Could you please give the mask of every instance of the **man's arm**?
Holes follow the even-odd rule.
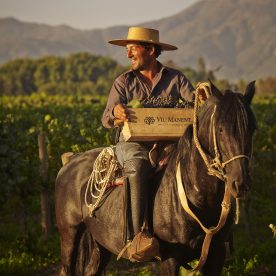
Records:
[[[103,126],[107,128],[111,128],[114,127],[114,122],[115,118],[122,119],[127,118],[123,116],[124,111],[123,113],[122,108],[126,105],[127,101],[125,86],[125,81],[123,75],[120,75],[114,82],[110,91],[106,107],[103,114],[101,119]],[[127,116],[126,113],[125,116]]]
[[[195,89],[194,88],[190,82],[183,73],[182,75],[181,73],[180,78],[180,93],[182,98],[186,101],[190,102],[194,101],[194,93],[193,93]]]
[[[181,97],[186,101],[191,102],[195,100],[195,93],[194,95],[195,90],[189,80],[183,75],[181,78],[180,91]],[[198,90],[199,100],[200,102],[204,102],[207,98],[207,96],[203,88]]]

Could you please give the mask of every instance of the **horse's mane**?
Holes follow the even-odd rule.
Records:
[[[224,95],[221,99],[217,104],[216,123],[217,126],[223,125],[226,130],[226,135],[230,135],[239,139],[242,149],[246,145],[242,144],[247,140],[248,132],[252,135],[256,127],[256,123],[255,118],[251,110],[249,104],[245,100],[243,96],[239,93],[237,93],[227,90]]]
[[[248,131],[252,134],[256,128],[256,121],[252,111],[251,110],[249,104],[245,100],[242,94],[234,92],[227,90],[221,98],[220,101],[213,97],[209,98],[200,109],[200,120],[199,124],[201,125],[210,126],[210,119],[215,103],[216,105],[216,113],[215,122],[217,126],[223,125],[225,128],[228,135],[232,135],[238,138],[241,143],[241,147],[244,148],[243,142],[247,140],[244,138],[248,135]],[[181,138],[180,138],[174,151],[171,155],[167,168],[171,173],[175,173],[176,164],[179,160],[185,163],[185,160],[190,153],[190,150],[192,146],[193,132],[193,127],[189,126],[186,130]]]

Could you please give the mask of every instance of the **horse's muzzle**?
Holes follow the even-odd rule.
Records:
[[[250,177],[249,177],[245,180],[233,180],[228,183],[230,188],[231,193],[234,198],[241,198],[245,197],[248,193],[250,189]]]

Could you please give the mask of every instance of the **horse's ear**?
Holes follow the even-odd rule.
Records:
[[[245,90],[244,98],[248,104],[251,104],[251,102],[254,96],[255,92],[255,81],[253,81],[249,83]]]
[[[210,79],[208,79],[210,84],[211,91],[210,91],[212,95],[219,99],[223,96],[222,92],[216,87]]]

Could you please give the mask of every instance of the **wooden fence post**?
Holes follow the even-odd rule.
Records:
[[[39,133],[38,138],[39,155],[40,163],[40,174],[42,181],[40,197],[41,211],[41,222],[42,234],[43,238],[47,239],[52,230],[51,219],[51,210],[50,206],[49,193],[47,188],[48,174],[47,152],[46,149],[46,135],[43,131]]]

